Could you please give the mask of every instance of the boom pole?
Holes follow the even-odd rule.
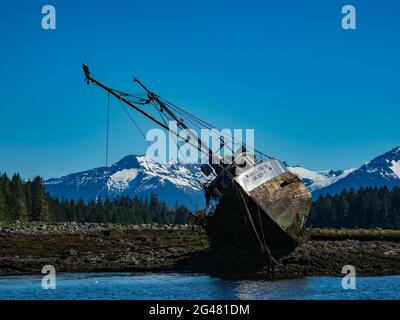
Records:
[[[170,132],[180,138],[194,147],[199,151],[208,156],[210,160],[210,164],[216,169],[218,168],[217,172],[221,170],[221,164],[216,165],[211,162],[213,154],[211,149],[202,142],[200,138],[194,136],[190,129],[160,100],[158,96],[148,90],[138,79],[134,78],[134,81],[138,83],[149,95],[149,97],[155,100],[160,106],[162,108],[177,121],[177,123],[190,135],[187,138],[180,135],[180,133],[172,129],[168,126],[143,110],[111,88],[105,85],[91,76],[90,71],[87,65],[85,63],[82,67],[85,74],[85,80],[87,84],[92,83],[100,87],[108,92],[118,99],[137,111],[166,130]],[[191,141],[190,137],[195,137],[197,140],[197,144]]]
[[[215,156],[212,151],[200,138],[193,134],[189,127],[185,124],[183,120],[177,117],[165,103],[160,99],[158,95],[148,89],[140,80],[135,77],[133,77],[134,81],[138,83],[147,93],[149,98],[152,100],[156,101],[159,105],[161,110],[159,111],[164,111],[170,115],[185,132],[187,132],[189,136],[197,140],[197,144],[201,147],[206,149],[207,151],[206,155],[207,154],[209,158],[209,162],[213,164],[213,155]],[[220,157],[216,157],[216,160],[221,161]]]

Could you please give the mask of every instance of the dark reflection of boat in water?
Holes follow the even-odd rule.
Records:
[[[144,90],[144,94],[131,94],[108,87],[92,77],[87,66],[83,65],[87,84],[92,83],[104,89],[123,104],[127,105],[178,137],[189,143],[199,151],[206,155],[209,161],[201,166],[201,170],[206,182],[200,182],[205,194],[208,203],[214,203],[215,210],[210,214],[205,212],[194,215],[207,231],[212,248],[241,248],[243,252],[266,253],[269,258],[271,252],[291,251],[297,245],[296,236],[304,225],[311,205],[311,195],[301,180],[287,169],[284,163],[255,150],[251,152],[243,145],[235,151],[229,161],[211,150],[206,143],[192,133],[187,124],[193,124],[199,127],[213,128],[211,125],[162,98],[149,90],[138,80],[134,79]],[[179,129],[186,134],[183,138],[179,132],[173,130],[167,125],[167,121],[175,121]],[[157,112],[155,116],[150,113],[149,109]]]

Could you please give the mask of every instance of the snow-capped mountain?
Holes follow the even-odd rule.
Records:
[[[201,174],[198,166],[173,163],[166,165],[159,164],[150,158],[145,156],[129,155],[107,169],[103,167],[72,174],[59,178],[55,178],[45,181],[46,188],[52,196],[77,199],[82,198],[86,200],[94,199],[100,195],[104,198],[107,194],[111,197],[122,195],[137,196],[144,196],[155,193],[171,207],[178,203],[192,208],[204,206],[204,195],[198,181],[204,181],[205,177]],[[400,146],[376,158],[357,169],[318,171],[313,171],[300,166],[289,166],[289,170],[299,176],[312,193],[315,200],[319,195],[328,193],[333,194],[340,192],[345,188],[350,189],[371,186],[376,186],[380,187],[385,185],[389,187],[400,186]]]
[[[297,175],[301,178],[308,189],[312,192],[317,191],[315,190],[321,189],[330,185],[342,179],[348,175],[357,169],[340,170],[318,171],[314,171],[298,166],[288,167],[291,172]]]
[[[400,186],[400,147],[396,147],[390,151],[373,159],[373,160],[363,165],[359,168],[351,172],[344,177],[320,189],[315,190],[313,193],[313,197],[315,198],[322,194],[328,193],[333,194],[340,192],[345,188],[347,189],[352,188],[357,189],[363,187],[381,187],[386,186],[391,189],[395,186]]]
[[[204,181],[205,177],[200,172],[198,166],[194,165],[185,165],[173,163],[165,165],[157,163],[151,157],[131,155],[125,157],[107,169],[103,167],[72,174],[58,178],[49,179],[45,181],[46,188],[51,195],[58,197],[77,199],[81,198],[85,200],[95,199],[99,196],[104,197],[107,195],[111,197],[118,196],[145,196],[155,193],[170,206],[174,206],[177,202],[189,207],[204,206],[204,194],[198,181]]]

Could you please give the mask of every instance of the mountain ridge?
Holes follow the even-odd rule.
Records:
[[[204,182],[206,178],[200,171],[200,166],[175,163],[165,164],[160,164],[145,155],[127,155],[108,168],[100,167],[46,180],[45,185],[47,190],[52,196],[68,198],[89,200],[99,197],[134,196],[145,197],[155,193],[171,207],[179,203],[191,208],[203,207],[205,203],[202,188],[198,182]],[[398,146],[357,168],[342,170],[336,170],[314,171],[301,166],[288,166],[289,170],[300,177],[312,193],[314,199],[326,193],[335,194],[346,188],[357,189],[361,187],[374,186],[380,187],[386,185],[390,188],[400,185],[400,147]]]
[[[396,186],[400,186],[400,147],[398,146],[383,154],[378,156],[371,160],[341,179],[321,189],[317,190],[313,195],[314,198],[327,193],[334,194],[341,192],[344,189],[352,188],[356,190],[362,187],[381,187],[386,186],[390,189]]]
[[[200,205],[204,205],[204,197],[200,186],[197,181],[206,179],[195,164],[191,169],[189,165],[173,164],[159,164],[150,158],[143,155],[128,155],[123,158],[108,168],[104,167],[100,167],[66,175],[59,178],[52,178],[45,181],[46,190],[53,196],[75,199],[91,200],[99,197],[132,196],[146,197],[153,193],[157,193],[161,199],[165,201],[169,206],[173,206],[177,203],[193,208]]]

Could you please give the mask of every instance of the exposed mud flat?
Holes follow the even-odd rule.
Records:
[[[170,271],[197,272],[236,277],[273,277],[277,278],[288,277],[298,277],[308,275],[340,275],[343,265],[354,265],[358,274],[375,275],[400,274],[400,243],[395,241],[375,241],[343,240],[337,241],[305,240],[294,252],[284,255],[274,254],[279,264],[275,266],[273,275],[262,271],[262,267],[265,263],[265,256],[250,253],[237,248],[225,248],[217,252],[209,249],[207,237],[204,232],[186,225],[128,225],[60,223],[61,224],[16,224],[0,228],[0,275],[23,274],[40,274],[42,267],[49,264],[54,266],[58,272],[131,271]]]
[[[183,225],[131,225],[93,224],[61,223],[48,225],[41,224],[35,225],[16,225],[0,228],[0,274],[40,273],[43,266],[47,264],[53,265],[60,272],[113,271],[148,271],[165,270],[172,267],[182,259],[194,252],[205,250],[209,246],[204,234],[192,231],[191,227]]]

